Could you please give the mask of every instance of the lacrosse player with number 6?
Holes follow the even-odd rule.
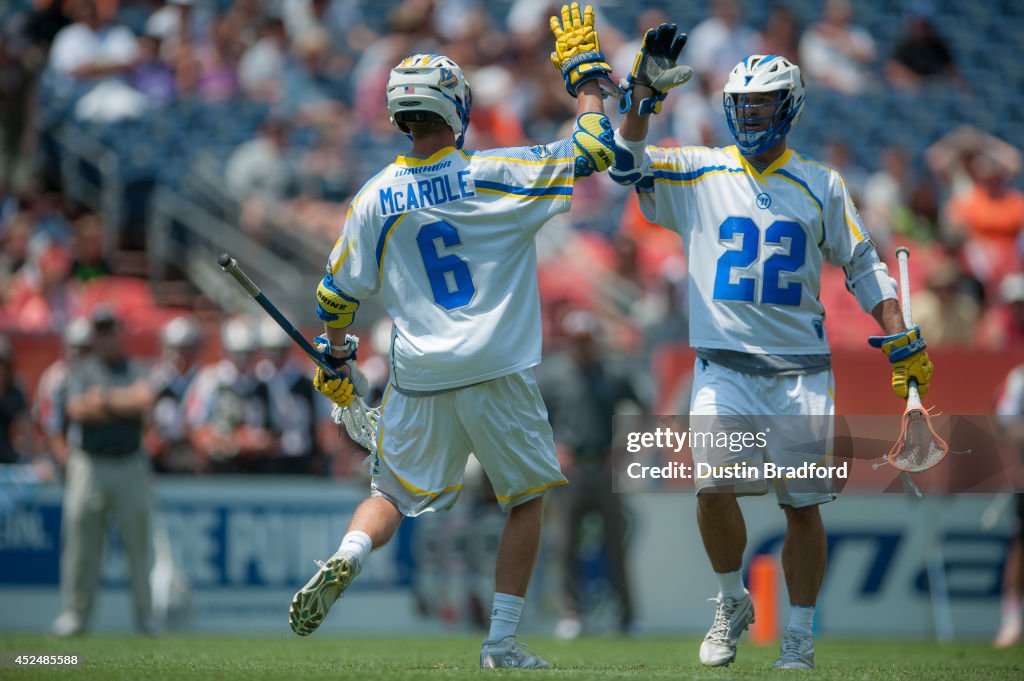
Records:
[[[739,451],[693,447],[694,461],[717,467],[753,461],[788,465],[829,460],[835,387],[819,289],[824,262],[845,269],[847,287],[886,334],[869,339],[872,346],[881,348],[892,364],[892,389],[906,400],[910,378],[924,395],[933,372],[919,328],[905,328],[893,281],[878,256],[839,173],[787,147],[787,136],[804,111],[804,84],[798,66],[778,55],[752,55],[735,65],[724,87],[723,104],[735,145],[724,148],[658,148],[645,144],[650,114],[658,114],[669,90],[688,81],[692,71],[676,62],[687,38],[672,23],[648,31],[625,84],[620,109],[625,115],[614,140],[622,148],[610,173],[617,182],[635,187],[645,217],[681,235],[689,264],[690,341],[696,352],[690,419],[733,426],[748,431],[764,431],[768,419],[786,418],[787,428],[772,428],[765,447]],[[775,669],[813,669],[812,619],[826,564],[827,543],[818,505],[835,499],[830,481],[798,488],[785,480],[743,480],[711,476],[697,480],[698,522],[705,549],[720,585],[713,623],[698,651],[704,665],[725,666],[735,660],[737,639],[754,619],[752,601],[740,578],[747,531],[736,496],[766,493],[772,485],[788,522],[782,560],[791,607]]]
[[[394,326],[390,354],[390,382],[383,396],[369,498],[358,507],[338,550],[294,597],[290,611],[290,627],[301,636],[312,634],[364,565],[372,550],[389,541],[403,517],[450,508],[459,496],[468,453],[473,452],[484,467],[507,519],[497,555],[496,584],[490,631],[480,653],[480,667],[546,668],[550,666],[516,639],[516,629],[540,541],[542,498],[547,489],[567,483],[557,462],[551,428],[531,369],[541,361],[541,326],[534,236],[552,216],[569,210],[575,179],[608,169],[614,155],[612,126],[603,113],[603,92],[617,94],[593,24],[593,9],[573,3],[550,21],[557,42],[552,58],[577,104],[577,121],[572,136],[546,145],[469,152],[462,147],[471,112],[471,91],[461,67],[443,54],[416,54],[392,69],[386,89],[390,120],[412,140],[412,149],[379,172],[355,195],[317,291],[318,312],[326,327],[324,354],[339,368],[353,359],[343,341],[363,299],[381,293]],[[359,393],[358,382],[345,377],[332,379],[320,368],[315,376],[315,387],[345,409]]]

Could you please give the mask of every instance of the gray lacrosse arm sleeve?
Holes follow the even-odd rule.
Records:
[[[862,309],[870,314],[878,304],[887,299],[896,299],[896,282],[888,273],[888,268],[879,258],[873,243],[869,239],[857,244],[850,262],[845,268],[847,289],[853,293]]]
[[[614,137],[617,148],[615,152],[615,160],[613,165],[609,170],[609,175],[616,183],[627,186],[635,185],[646,175],[652,172],[651,165],[646,153],[647,140],[633,141],[626,141],[617,128]]]

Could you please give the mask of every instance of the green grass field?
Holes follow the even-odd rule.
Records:
[[[481,678],[476,665],[480,639],[476,637],[403,638],[271,637],[167,636],[155,639],[99,636],[68,641],[46,636],[0,635],[0,655],[7,666],[11,653],[52,654],[78,654],[85,662],[79,669],[2,667],[0,679],[111,679],[158,681],[169,679],[279,680],[288,679],[434,679]],[[557,667],[552,672],[500,672],[503,678],[540,675],[566,678],[635,679],[777,679],[781,676],[808,675],[817,680],[983,680],[1024,678],[1024,647],[997,652],[981,644],[936,645],[916,643],[819,642],[816,647],[816,672],[774,672],[768,669],[776,654],[775,647],[756,647],[741,642],[738,661],[726,669],[704,669],[696,660],[698,640],[589,638],[566,643],[528,637],[531,647]]]

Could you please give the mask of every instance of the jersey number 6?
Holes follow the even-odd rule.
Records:
[[[729,217],[719,226],[719,241],[724,242],[732,241],[732,247],[718,259],[713,298],[722,301],[732,301],[755,302],[756,276],[738,276],[736,283],[731,282],[732,268],[748,268],[758,259],[760,243],[760,231],[752,219],[745,217]],[[775,253],[764,262],[760,304],[797,306],[801,303],[802,285],[798,282],[781,283],[780,274],[796,272],[804,265],[806,253],[806,234],[797,222],[780,220],[772,223],[765,231],[765,245],[782,245],[785,238],[790,240],[789,253]],[[737,244],[737,237],[742,237],[742,241]]]
[[[417,235],[417,240],[435,302],[446,310],[453,310],[468,304],[475,294],[475,289],[467,261],[454,254],[441,255],[436,240],[440,239],[444,247],[451,248],[461,245],[461,240],[455,227],[444,221],[438,221],[423,225]]]

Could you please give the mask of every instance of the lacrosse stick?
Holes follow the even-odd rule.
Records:
[[[380,415],[380,408],[369,408],[360,397],[369,392],[369,384],[366,378],[354,363],[348,362],[347,366],[356,396],[350,406],[343,409],[336,404],[332,412],[334,422],[344,426],[352,440],[372,453],[377,451],[376,443],[377,427]],[[237,261],[225,252],[217,258],[219,266],[234,278],[242,287],[275,321],[313,362],[332,378],[344,377],[324,359],[322,352],[327,347],[321,344],[319,350],[309,342],[242,270]],[[353,335],[346,335],[345,349],[353,354],[358,347],[358,338]]]
[[[926,471],[940,462],[949,451],[948,444],[935,432],[928,411],[922,407],[916,381],[911,378],[908,382],[908,400],[901,424],[900,436],[887,457],[888,462],[896,468],[905,473],[916,473]],[[902,247],[897,250],[900,274],[901,300],[904,322],[908,329],[913,326],[910,298],[909,267],[909,253],[908,248]]]

